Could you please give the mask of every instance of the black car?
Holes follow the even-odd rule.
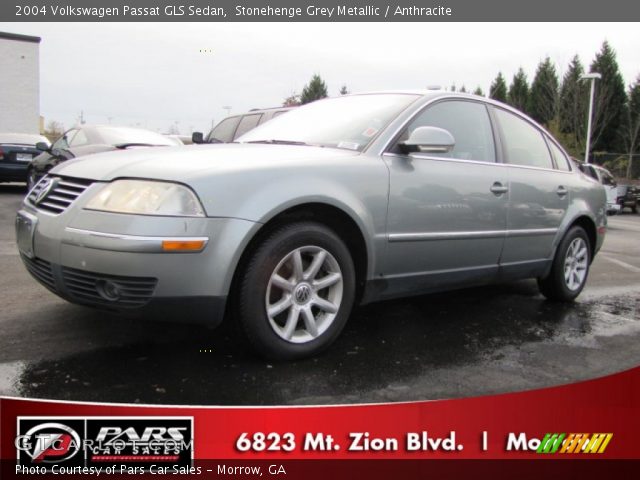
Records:
[[[139,147],[166,146],[175,146],[183,144],[176,140],[155,132],[138,128],[107,125],[82,125],[68,130],[50,146],[43,144],[37,144],[40,151],[38,156],[30,162],[28,174],[28,184],[30,189],[52,168],[61,162],[77,157],[94,153]]]
[[[41,153],[36,147],[36,144],[41,143],[48,146],[49,142],[45,136],[29,134],[0,133],[0,182],[27,182],[29,164],[35,156]]]
[[[296,107],[278,107],[266,109],[254,109],[246,113],[230,116],[219,122],[209,133],[205,138],[201,132],[193,132],[192,139],[192,143],[228,143],[233,141],[254,128],[274,118],[291,110]]]

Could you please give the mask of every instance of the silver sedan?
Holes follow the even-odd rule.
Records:
[[[606,194],[599,184],[579,171],[549,133],[518,111],[482,97],[452,93],[403,91],[352,95],[315,102],[281,116],[246,134],[233,144],[171,148],[99,154],[59,165],[29,192],[16,219],[17,242],[26,268],[46,288],[71,302],[117,310],[151,309],[162,320],[175,305],[180,319],[218,324],[226,316],[262,355],[279,358],[298,358],[314,354],[329,346],[341,332],[354,305],[459,287],[537,277],[542,294],[553,300],[571,301],[583,290],[592,260],[602,244],[606,229]]]

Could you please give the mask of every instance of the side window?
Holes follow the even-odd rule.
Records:
[[[512,164],[535,167],[548,168],[553,168],[553,164],[548,147],[540,131],[526,121],[515,115],[504,110],[496,108],[495,113],[502,131],[506,154],[506,159],[508,163]]]
[[[257,126],[263,114],[250,114],[242,117],[242,119],[239,124],[235,134],[234,139],[239,137],[245,133],[251,130]]]
[[[75,136],[71,140],[69,145],[72,146],[81,146],[89,144],[89,141],[85,131],[83,130],[78,130]]]
[[[546,139],[556,164],[557,169],[565,171],[570,171],[571,169],[569,163],[569,161],[564,153],[558,148],[554,142],[549,139]]]
[[[52,146],[52,149],[68,149],[73,138],[78,131],[77,129],[73,129],[64,133],[60,138],[56,140]]]
[[[452,151],[444,154],[428,154],[432,156],[442,156],[450,158],[491,162],[495,162],[495,148],[491,125],[487,109],[483,104],[469,101],[444,101],[428,107],[411,122],[399,141],[407,139],[413,130],[419,127],[430,126],[442,128],[450,132],[455,140],[455,146]]]
[[[241,117],[237,116],[228,118],[222,121],[212,130],[207,138],[207,142],[212,143],[218,142],[222,142],[226,143],[233,140],[234,133],[239,122]]]

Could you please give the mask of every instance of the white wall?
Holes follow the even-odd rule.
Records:
[[[8,39],[0,37],[0,132],[23,133],[39,133],[39,43]]]

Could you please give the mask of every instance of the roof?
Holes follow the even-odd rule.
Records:
[[[0,39],[6,39],[34,43],[41,43],[41,38],[39,37],[20,34],[0,31]]]

